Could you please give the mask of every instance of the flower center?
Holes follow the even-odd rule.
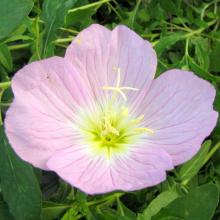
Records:
[[[109,160],[113,154],[126,153],[132,145],[137,144],[142,138],[153,134],[152,130],[148,128],[142,127],[142,121],[145,116],[134,117],[129,113],[129,109],[125,106],[121,107],[113,104],[109,104],[101,107],[94,113],[94,112],[87,113],[84,119],[84,128],[82,133],[84,134],[84,139],[86,143],[94,154],[105,155]]]

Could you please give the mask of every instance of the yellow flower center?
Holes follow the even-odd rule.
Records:
[[[138,143],[144,136],[152,135],[153,131],[148,128],[142,127],[142,122],[145,116],[141,115],[139,117],[133,118],[131,114],[129,113],[129,109],[125,106],[121,107],[114,105],[110,102],[106,106],[100,107],[100,109],[95,112],[96,113],[92,112],[85,114],[84,120],[84,128],[86,128],[82,130],[86,144],[90,147],[91,152],[97,155],[105,155],[106,159],[110,159],[114,153],[124,153],[129,150],[128,148],[133,145]]]

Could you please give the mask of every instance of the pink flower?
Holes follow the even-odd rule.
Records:
[[[163,181],[166,177],[166,171],[190,159],[199,149],[204,138],[208,136],[215,126],[218,115],[213,109],[213,101],[215,97],[215,90],[211,84],[199,78],[191,72],[175,69],[167,71],[158,78],[153,81],[157,63],[156,55],[150,43],[142,39],[135,33],[124,26],[117,26],[112,32],[101,25],[91,25],[76,37],[66,51],[65,58],[54,57],[29,64],[17,72],[12,81],[12,87],[15,98],[6,116],[5,125],[8,138],[16,153],[24,160],[42,169],[55,171],[59,176],[72,185],[89,194],[95,194],[108,192],[116,190],[132,191],[155,185]]]

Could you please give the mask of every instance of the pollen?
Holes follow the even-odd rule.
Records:
[[[81,39],[77,38],[78,39],[75,39],[74,43],[75,41],[75,43],[80,45],[81,43]]]

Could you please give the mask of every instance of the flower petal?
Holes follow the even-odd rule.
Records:
[[[216,124],[218,113],[213,110],[213,103],[215,96],[215,90],[211,84],[206,81],[201,79],[192,73],[187,71],[175,70],[170,70],[161,75],[158,79],[154,80],[146,96],[142,101],[141,106],[136,105],[136,114],[144,114],[144,126],[153,130],[155,134],[149,135],[146,139],[147,144],[153,144],[157,147],[161,147],[165,150],[172,156],[174,165],[180,164],[191,158],[199,149],[203,141],[212,131]]]
[[[140,89],[149,86],[155,74],[157,62],[156,54],[150,43],[144,40],[127,27],[121,25],[116,27],[112,32],[100,25],[95,24],[80,32],[68,48],[66,53],[65,58],[71,61],[89,81],[97,97],[102,92],[103,86],[109,86],[116,87],[119,72],[120,70],[120,87],[131,87]],[[127,91],[126,93],[133,96],[137,94],[137,92],[131,91]]]
[[[89,194],[99,194],[117,190],[130,191],[141,189],[150,186],[155,185],[161,182],[165,179],[166,175],[165,171],[173,168],[170,156],[162,149],[144,148],[140,150],[136,150],[125,156],[115,156],[112,162],[107,161],[104,157],[90,155],[88,150],[90,146],[76,146],[71,148],[60,151],[49,160],[47,164],[49,168],[57,173],[62,178],[72,185]]]
[[[66,51],[65,58],[73,64],[78,70],[87,82],[89,82],[92,89],[95,95],[97,96],[102,93],[103,89],[103,85],[107,85],[106,65],[107,67],[107,50],[111,35],[111,31],[103,26],[96,24],[94,24],[80,32],[77,37],[73,40],[71,44]]]
[[[151,83],[154,77],[156,71],[157,63],[157,59],[156,54],[150,43],[148,41],[144,40],[133,31],[125,26],[120,25],[115,28],[112,32],[110,46],[109,44],[107,72],[108,76],[108,82],[111,86],[115,86],[117,83],[117,73],[116,69],[120,67],[121,77],[121,81],[120,86],[130,87],[135,88],[141,90],[142,88],[147,89]],[[138,92],[132,91],[128,91],[127,94],[131,100],[137,96]]]
[[[45,162],[55,151],[62,148],[69,147],[77,140],[74,123],[77,119],[76,112],[79,106],[87,105],[92,99],[91,91],[89,91],[82,78],[75,70],[72,65],[62,58],[54,57],[46,60],[34,62],[26,66],[15,74],[12,83],[12,87],[15,98],[12,105],[7,112],[6,117],[5,124],[7,136],[12,146],[18,155],[23,159],[42,169],[47,169]]]

